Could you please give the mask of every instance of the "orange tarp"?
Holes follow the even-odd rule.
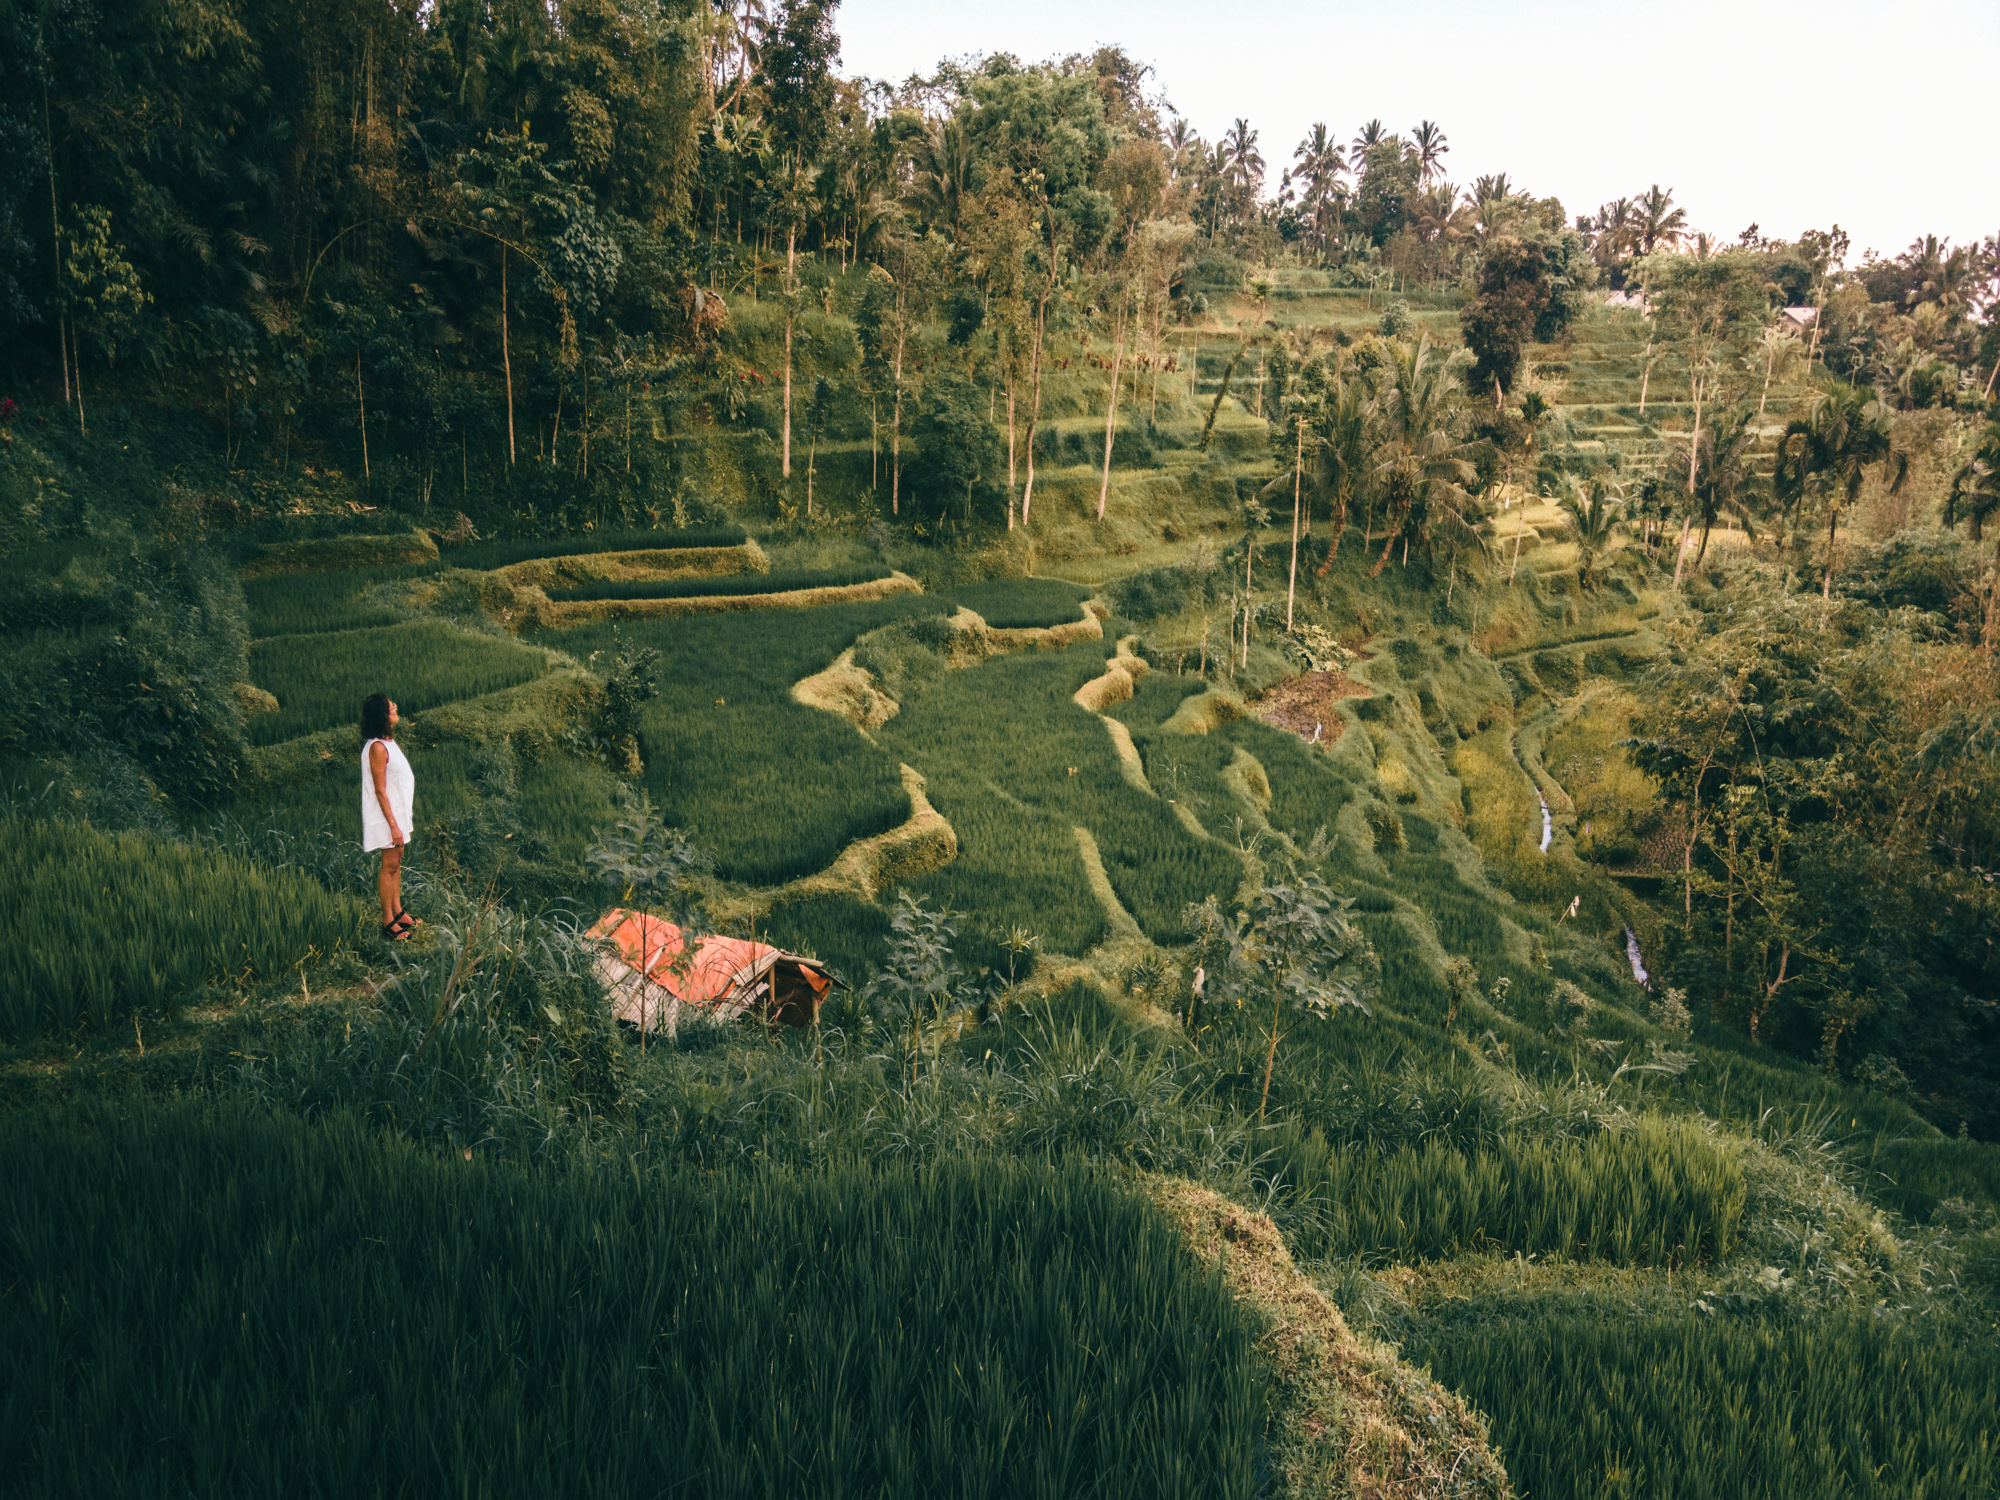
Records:
[[[760,943],[716,935],[696,937],[691,954],[679,927],[662,919],[620,908],[605,913],[587,934],[610,945],[598,962],[599,974],[613,994],[619,1018],[647,1030],[664,1028],[672,1034],[686,1009],[694,1008],[720,1021],[731,1021],[752,1010],[775,1023],[810,1025],[833,980],[816,961]]]

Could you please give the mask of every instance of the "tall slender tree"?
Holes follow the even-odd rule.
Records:
[[[1449,152],[1446,134],[1434,121],[1424,119],[1412,133],[1411,140],[1417,153],[1420,181],[1427,186],[1440,169],[1442,157]]]
[[[791,473],[793,346],[798,306],[797,237],[811,207],[811,178],[828,133],[835,88],[831,69],[840,56],[832,18],[838,0],[786,0],[763,45],[762,74],[769,105],[773,143],[782,154],[783,185],[779,199],[786,230],[786,265],[782,392],[781,473],[788,479]]]

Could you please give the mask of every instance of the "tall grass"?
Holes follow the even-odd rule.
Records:
[[[109,834],[83,827],[8,816],[0,821],[0,887],[15,893],[0,912],[0,1034],[19,1039],[42,1031],[103,1030],[133,1013],[172,1011],[184,996],[213,979],[281,976],[297,963],[354,941],[361,928],[360,903],[338,898],[303,873],[275,871],[223,853],[137,833]]]
[[[925,1168],[837,1165],[821,1175],[643,1175],[621,1161],[554,1174],[424,1155],[374,1137],[344,1115],[306,1125],[286,1116],[137,1105],[128,1113],[14,1114],[0,1124],[0,1211],[17,1230],[0,1248],[7,1369],[0,1377],[0,1467],[13,1494],[559,1495],[1252,1496],[1265,1392],[1246,1317],[1149,1206],[1090,1170],[962,1160]]]
[[[256,642],[251,649],[252,680],[279,698],[280,711],[250,719],[247,734],[254,744],[269,745],[327,728],[357,723],[363,700],[375,691],[388,691],[404,715],[531,681],[547,671],[546,654],[517,644],[428,622],[310,635],[291,635]]]
[[[1989,1342],[1961,1348],[1943,1331],[1891,1318],[1833,1315],[1786,1323],[1682,1311],[1632,1316],[1616,1310],[1531,1308],[1513,1314],[1474,1304],[1459,1315],[1432,1319],[1404,1341],[1405,1351],[1488,1415],[1496,1444],[1519,1491],[1542,1500],[1693,1500],[1750,1495],[1776,1500],[1991,1496],[2000,1485],[2000,1365]]]
[[[1340,811],[1353,796],[1355,789],[1323,752],[1312,749],[1297,736],[1256,720],[1245,720],[1226,726],[1230,739],[1252,753],[1264,768],[1272,797],[1267,816],[1272,826],[1286,832],[1299,844],[1308,843],[1319,828],[1332,832]]]
[[[1929,1219],[1941,1201],[1954,1198],[2000,1210],[2000,1145],[1967,1139],[1903,1138],[1853,1143],[1848,1156],[1863,1174],[1863,1186],[1869,1197],[1919,1223]]]
[[[1133,697],[1106,710],[1107,715],[1126,724],[1136,738],[1142,730],[1154,728],[1172,716],[1185,699],[1205,692],[1210,685],[1205,678],[1153,671],[1135,684]]]
[[[1490,1249],[1663,1268],[1719,1258],[1729,1252],[1741,1224],[1747,1190],[1738,1160],[1694,1125],[1645,1117],[1629,1132],[1601,1132],[1584,1141],[1534,1141],[1508,1137],[1469,1153],[1438,1142],[1400,1148],[1390,1155],[1364,1146],[1330,1146],[1319,1129],[1282,1135],[1276,1154],[1294,1192],[1291,1214],[1304,1225],[1297,1235],[1306,1253],[1321,1255],[1385,1254],[1404,1262]]]

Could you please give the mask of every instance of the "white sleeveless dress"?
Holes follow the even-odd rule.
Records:
[[[406,843],[413,838],[414,775],[406,756],[394,739],[365,742],[361,750],[363,847],[367,852],[393,847],[390,829],[377,796],[369,760],[371,747],[376,743],[384,744],[388,753],[385,774],[386,792],[399,829]]]

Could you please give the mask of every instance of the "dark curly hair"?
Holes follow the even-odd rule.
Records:
[[[387,693],[377,692],[364,701],[361,712],[361,731],[364,742],[376,739],[393,738],[394,730],[390,720],[390,709],[391,699]]]

